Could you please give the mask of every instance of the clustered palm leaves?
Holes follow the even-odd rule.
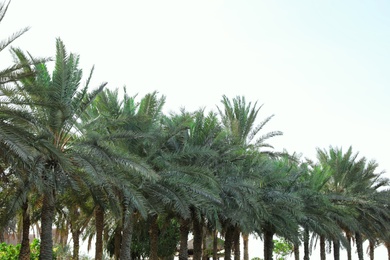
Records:
[[[318,162],[303,160],[295,154],[274,151],[269,140],[282,134],[279,130],[264,133],[264,127],[274,116],[267,117],[261,123],[256,123],[262,106],[246,102],[245,97],[229,98],[223,95],[217,110],[207,113],[202,109],[192,112],[182,109],[179,113],[163,114],[165,98],[155,91],[137,99],[137,95],[129,96],[126,88],[109,90],[104,82],[91,90],[92,68],[84,84],[78,55],[68,53],[63,42],[57,38],[53,73],[49,72],[47,64],[51,59],[39,59],[17,48],[10,48],[16,63],[0,73],[0,233],[21,231],[21,245],[20,259],[30,259],[29,244],[30,227],[39,226],[41,240],[40,259],[53,259],[53,240],[66,247],[70,233],[73,244],[72,259],[79,259],[80,240],[95,241],[95,259],[103,259],[104,251],[116,259],[138,259],[144,257],[154,260],[172,257],[175,253],[182,260],[189,258],[189,234],[193,235],[192,245],[193,259],[217,259],[222,237],[225,259],[241,260],[240,241],[244,242],[244,259],[248,260],[248,235],[255,234],[264,240],[264,260],[273,260],[274,236],[282,237],[294,245],[295,259],[299,259],[299,247],[303,243],[304,259],[309,259],[312,246],[320,239],[321,259],[325,259],[325,245],[331,245],[335,260],[340,258],[340,247],[347,249],[349,260],[354,239],[359,259],[363,259],[363,241],[369,241],[373,259],[373,247],[382,242],[390,249],[389,224],[390,217],[388,181],[377,169],[377,164],[353,153],[351,147],[344,153],[341,148],[317,149]],[[1,51],[28,29],[23,29],[0,44]],[[9,5],[3,3],[0,7],[0,21]],[[53,238],[53,226],[57,234]]]

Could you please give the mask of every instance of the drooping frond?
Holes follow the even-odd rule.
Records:
[[[6,39],[1,41],[0,44],[0,52],[10,45],[11,43],[21,36],[30,29],[28,28],[30,27],[26,27],[14,33]]]

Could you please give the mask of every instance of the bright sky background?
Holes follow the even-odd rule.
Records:
[[[290,152],[297,152],[314,160],[316,148],[342,147],[345,151],[351,144],[354,151],[379,163],[379,170],[390,172],[389,152],[390,142],[390,2],[386,0],[365,1],[347,0],[314,1],[310,0],[255,0],[251,1],[199,0],[194,1],[180,0],[135,1],[113,0],[109,1],[91,0],[12,0],[9,10],[0,27],[2,38],[23,27],[30,26],[30,30],[13,44],[39,57],[53,56],[55,52],[55,39],[60,36],[69,51],[80,54],[82,68],[87,72],[95,64],[94,82],[96,86],[106,80],[109,88],[121,88],[125,85],[130,95],[139,93],[139,97],[155,90],[167,97],[166,111],[178,111],[181,106],[192,112],[201,107],[214,110],[225,93],[230,99],[239,95],[262,106],[259,122],[267,116],[276,114],[263,131],[281,130],[285,134],[270,141],[278,151],[286,148]],[[6,51],[1,54],[2,62],[11,57]]]
[[[126,87],[130,95],[139,93],[139,97],[155,90],[167,97],[166,111],[178,111],[181,106],[192,112],[201,107],[214,110],[225,93],[230,98],[243,95],[249,101],[264,105],[259,115],[259,122],[267,116],[276,114],[264,131],[279,130],[285,132],[283,136],[270,141],[279,152],[283,149],[314,159],[316,148],[342,147],[345,151],[351,144],[354,151],[379,163],[379,170],[387,170],[386,176],[390,177],[389,149],[390,139],[390,1],[384,0],[331,0],[323,1],[301,0],[234,0],[176,0],[140,0],[136,1],[128,0],[12,0],[8,13],[0,25],[1,39],[5,38],[13,32],[30,25],[30,30],[13,44],[39,57],[53,56],[55,52],[55,39],[60,36],[69,51],[80,54],[82,68],[87,72],[95,64],[94,82],[96,86],[106,80],[110,89]],[[1,55],[1,64],[5,63],[10,56],[5,51]]]

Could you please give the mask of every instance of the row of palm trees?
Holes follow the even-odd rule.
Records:
[[[303,244],[303,259],[309,259],[313,241],[319,240],[321,259],[326,259],[326,245],[332,245],[334,259],[340,259],[340,248],[346,248],[350,260],[354,240],[359,259],[363,259],[363,241],[369,241],[373,259],[374,247],[380,243],[390,246],[389,228],[390,212],[388,208],[388,179],[382,177],[375,162],[359,156],[350,148],[344,151],[340,148],[317,149],[317,163],[286,152],[275,152],[269,141],[282,133],[278,131],[264,133],[264,127],[272,118],[272,115],[257,123],[260,106],[246,102],[245,97],[223,97],[216,111],[206,112],[202,109],[192,112],[183,109],[176,113],[164,114],[165,97],[154,91],[138,99],[137,95],[130,96],[125,89],[108,90],[105,82],[91,90],[90,85],[93,68],[83,83],[83,72],[79,67],[79,56],[67,51],[63,42],[57,38],[55,58],[51,59],[38,59],[18,48],[10,48],[16,63],[0,73],[0,193],[0,226],[4,229],[13,225],[22,231],[20,259],[30,259],[29,244],[30,226],[38,226],[41,240],[40,259],[44,260],[53,258],[53,226],[62,234],[62,243],[66,243],[68,234],[72,236],[73,259],[79,259],[80,240],[95,241],[95,259],[103,259],[104,248],[116,259],[134,259],[146,256],[137,254],[136,242],[141,240],[140,227],[147,232],[148,251],[146,257],[152,260],[172,257],[176,250],[176,242],[168,253],[163,255],[160,241],[164,240],[164,230],[171,229],[177,233],[177,247],[179,259],[188,259],[188,236],[193,234],[193,259],[217,258],[219,235],[224,238],[224,259],[248,259],[248,235],[253,234],[261,235],[264,245],[264,260],[273,260],[273,239],[275,235],[282,237],[294,244],[295,259],[300,259],[299,245]],[[207,236],[214,239],[212,252],[208,251]],[[47,69],[47,63],[54,61],[53,73]],[[241,257],[240,246],[241,236],[245,250]]]

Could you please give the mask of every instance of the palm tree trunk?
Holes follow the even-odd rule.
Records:
[[[209,258],[210,253],[209,246],[207,242],[207,237],[208,233],[206,227],[204,225],[204,221],[202,221],[203,230],[202,241],[202,260],[208,260]]]
[[[53,256],[53,242],[52,227],[55,208],[54,198],[53,194],[53,190],[49,189],[51,190],[45,192],[43,196],[42,206],[41,219],[41,238],[40,253],[39,260],[52,260]]]
[[[30,221],[30,217],[28,213],[28,202],[27,200],[23,203],[22,208],[23,214],[22,235],[21,250],[20,248],[19,260],[30,260],[30,250],[29,241]]]
[[[340,260],[340,244],[338,240],[334,240],[333,243],[333,250],[334,260]]]
[[[213,233],[213,260],[218,260],[218,232],[216,229]]]
[[[295,260],[299,260],[300,259],[299,256],[300,258],[299,253],[299,243],[294,243],[293,250],[294,254],[294,258]]]
[[[157,221],[158,216],[156,215],[155,215],[151,217],[151,221],[149,233],[150,235],[150,254],[149,259],[152,260],[158,260],[158,235],[159,229]]]
[[[242,233],[244,234],[242,234],[243,242],[243,258],[244,256],[243,260],[249,260],[249,236],[250,235]]]
[[[72,231],[73,249],[73,255],[72,260],[79,260],[80,240],[80,234],[81,234],[80,230],[76,229],[75,229],[73,230]]]
[[[116,260],[120,259],[120,252],[122,237],[122,225],[120,224],[118,224],[114,232],[115,232],[114,237],[114,257]]]
[[[122,240],[120,254],[120,259],[126,259],[131,260],[131,247],[132,239],[134,224],[134,213],[126,209],[124,213],[124,222],[122,236]]]
[[[326,247],[325,242],[325,236],[321,235],[320,238],[320,260],[326,260],[326,252],[325,245]]]
[[[194,235],[193,242],[193,260],[201,260],[202,254],[202,245],[203,229],[200,221],[193,215],[192,217],[193,219],[193,237]]]
[[[234,228],[232,225],[228,225],[227,230],[226,228],[225,239],[224,248],[225,254],[224,259],[227,260],[231,260],[231,255],[233,243],[233,238]]]
[[[95,251],[95,260],[103,260],[103,239],[104,219],[104,210],[99,206],[97,206],[95,212],[95,224],[96,232]]]
[[[348,230],[346,233],[346,237],[348,245],[347,250],[347,258],[348,260],[352,260],[352,242],[351,244],[352,237],[350,232]]]
[[[179,256],[179,260],[188,260],[188,236],[190,228],[190,220],[188,219],[182,219],[180,225],[180,243]]]
[[[375,243],[375,241],[371,239],[369,241],[369,250],[370,260],[374,260]]]
[[[266,229],[263,234],[264,234],[264,260],[273,260],[273,252],[274,244],[273,240],[274,232]]]
[[[358,255],[358,259],[360,260],[364,260],[363,247],[363,242],[361,234],[358,231],[355,235],[357,251]]]
[[[4,229],[2,228],[0,228],[0,243],[1,243],[5,242],[4,231]]]
[[[304,230],[304,258],[302,259],[307,260],[311,259],[310,258],[309,242],[310,236],[309,230],[306,227]]]
[[[80,214],[78,210],[78,207],[74,207],[70,210],[74,211],[71,213],[71,217],[70,226],[72,236],[73,244],[73,254],[72,259],[75,260],[79,260],[80,240],[81,231],[76,223],[76,222],[79,218]],[[62,238],[64,236],[61,236],[61,240]]]
[[[233,235],[234,249],[234,260],[240,260],[240,230],[238,226],[235,226]]]

